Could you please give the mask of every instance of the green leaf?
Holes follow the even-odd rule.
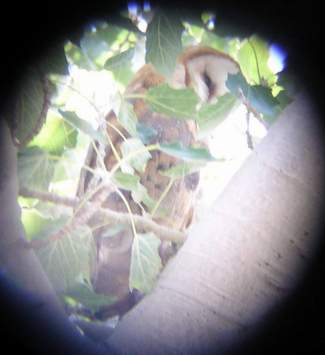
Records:
[[[25,208],[29,209],[32,208],[38,203],[38,199],[34,198],[30,198],[26,197],[18,196],[18,202],[21,208]]]
[[[92,69],[101,69],[103,66],[107,58],[107,54],[109,50],[109,46],[106,42],[101,40],[97,38],[96,33],[90,33],[85,34],[84,38],[80,42],[80,46],[82,50]]]
[[[65,123],[61,116],[56,115],[54,111],[49,111],[46,121],[41,130],[33,139],[29,144],[29,146],[37,146],[42,149],[50,153],[56,154],[60,155],[65,148],[72,148],[76,145],[77,131],[69,125]]]
[[[188,31],[184,31],[182,34],[182,45],[184,48],[195,45],[197,43],[195,38],[191,35],[190,35]]]
[[[201,18],[204,24],[207,24],[209,21],[210,20],[214,18],[214,14],[209,12],[204,12],[201,14]]]
[[[137,127],[136,129],[137,123],[137,117],[134,111],[133,105],[128,102],[124,99],[121,104],[120,109],[118,115],[118,119],[122,126],[127,130],[130,135],[134,137],[137,136]]]
[[[119,188],[120,188],[131,191],[138,188],[137,187],[140,181],[140,177],[136,175],[130,174],[125,173],[117,171],[112,178],[113,183]]]
[[[91,61],[83,52],[81,48],[69,41],[65,44],[64,48],[67,59],[70,64],[74,64],[83,69],[90,70],[96,69],[95,65],[91,62]]]
[[[269,47],[266,41],[263,40],[257,36],[254,35],[244,42],[238,54],[238,60],[242,71],[244,75],[250,83],[257,84],[262,84],[261,79],[265,79],[269,87],[276,82],[277,76],[273,74],[269,67],[267,63],[269,58]]]
[[[271,121],[280,113],[281,109],[277,100],[272,94],[272,89],[259,85],[255,86],[252,86],[249,91],[248,100],[253,108],[259,112],[263,114],[264,118],[267,118],[267,120]]]
[[[241,47],[241,42],[239,38],[236,37],[229,40],[227,40],[227,45],[226,52],[233,58],[238,61],[238,54]]]
[[[47,218],[40,215],[42,219],[46,222],[38,232],[32,235],[32,240],[38,240],[46,238],[51,235],[62,229],[66,224],[68,222],[69,218],[68,216],[63,216],[59,218],[53,220],[52,218]],[[39,213],[37,209],[32,209],[37,213]]]
[[[136,175],[120,172],[116,172],[113,177],[113,182],[118,188],[133,192],[132,193],[132,197],[135,202],[139,203],[143,203],[147,207],[149,211],[153,209],[155,205],[156,201],[150,197],[147,190],[140,182],[140,177]]]
[[[87,135],[92,139],[97,141],[104,145],[108,144],[107,139],[107,138],[104,132],[100,131],[96,131],[88,122],[78,117],[75,112],[69,111],[65,111],[59,110],[60,113],[65,121],[78,130]]]
[[[42,217],[37,210],[33,208],[22,208],[21,220],[25,231],[27,240],[29,241],[35,238],[37,235],[51,226],[51,219]]]
[[[155,207],[156,201],[150,197],[147,190],[145,186],[140,183],[140,177],[136,175],[129,174],[121,172],[116,172],[113,177],[113,183],[119,188],[132,192],[132,197],[135,202],[139,203],[143,203],[148,209],[150,211]]]
[[[225,52],[227,48],[227,42],[225,39],[225,38],[219,36],[214,33],[207,31],[206,30],[203,34],[202,39],[200,44],[203,45],[208,46],[215,49],[220,51]]]
[[[250,86],[246,81],[242,74],[239,73],[234,75],[229,75],[227,80],[226,85],[232,94],[240,97],[239,91],[241,91],[252,108],[261,113],[263,117],[268,123],[272,123],[279,114],[281,110],[281,107],[278,101],[272,94],[272,89],[261,85]]]
[[[40,259],[42,265],[55,289],[59,291],[64,292],[76,285],[81,276],[89,281],[90,277],[90,269],[94,254],[95,247],[93,238],[90,229],[85,226],[74,228],[73,232],[68,233],[55,241],[50,242],[47,246],[38,250],[37,254]],[[62,227],[60,223],[58,223],[57,228],[51,231],[46,231],[42,237],[45,238],[56,232],[60,231]]]
[[[130,46],[127,42],[128,38],[132,32],[126,30],[120,27],[112,25],[102,22],[94,26],[88,31],[85,32],[84,36],[80,42],[80,46],[83,52],[90,62],[98,69],[103,68],[107,60],[112,54],[112,52],[123,49],[121,46],[124,42],[128,48]]]
[[[182,39],[182,45],[185,47],[195,45],[198,43],[200,43],[205,32],[204,28],[199,26],[193,25],[187,22],[185,24],[184,22],[185,31],[183,31],[181,39]]]
[[[98,294],[95,292],[90,284],[80,279],[75,285],[71,287],[65,292],[65,296],[71,297],[81,304],[94,313],[98,311],[101,307],[109,305],[115,302],[116,298],[108,296],[102,294]]]
[[[164,84],[151,88],[146,92],[145,100],[149,105],[153,111],[161,113],[171,117],[182,119],[193,119],[196,115],[196,107],[199,100],[193,89],[188,88],[184,89],[173,89],[167,84]]]
[[[132,249],[132,256],[130,270],[130,275],[129,284],[131,289],[136,289],[144,293],[150,292],[153,287],[158,276],[162,266],[158,251],[160,240],[152,233],[145,234],[137,234],[133,242]]]
[[[125,158],[132,153],[139,152],[127,160],[127,163],[138,172],[142,173],[145,171],[146,165],[148,160],[151,159],[151,155],[139,138],[130,138],[123,142],[121,146],[121,149],[123,157]],[[122,171],[125,172],[129,172],[133,173],[133,171],[123,171],[123,165],[122,167]]]
[[[230,113],[234,108],[238,102],[237,98],[233,94],[228,93],[220,97],[219,96],[217,103],[213,104],[207,104],[203,105],[198,113],[197,121],[199,128],[199,134],[201,138],[205,133],[210,132],[226,119]]]
[[[176,59],[182,49],[181,36],[183,28],[179,18],[171,14],[167,14],[161,11],[155,13],[153,20],[149,24],[147,29],[146,46],[146,63],[152,63],[157,70],[166,77],[170,77],[175,69]]]
[[[52,160],[47,152],[37,147],[30,147],[19,151],[18,156],[18,175],[19,185],[22,186],[37,190],[47,190],[52,178],[54,170],[55,162]]]
[[[177,142],[178,143],[162,144],[159,145],[159,149],[163,152],[167,154],[181,159],[185,161],[198,161],[203,162],[214,161],[216,160],[209,152],[206,148],[190,147],[185,147],[179,143]]]
[[[72,149],[66,149],[60,157],[60,159],[56,162],[55,166],[54,175],[52,179],[53,187],[56,193],[63,194],[73,194],[78,183],[80,176],[80,172],[84,164],[89,147],[91,142],[88,136],[84,135],[78,135],[77,140],[76,146]],[[87,141],[87,145],[83,145],[83,141]],[[59,183],[60,187],[59,188],[55,183]]]
[[[114,56],[108,59],[105,63],[104,68],[112,72],[114,76],[115,80],[120,81],[123,85],[127,85],[134,75],[134,73],[131,68],[132,68],[132,60],[134,56],[135,52],[135,48],[129,48],[129,49]]]
[[[45,121],[49,105],[50,92],[45,82],[36,68],[28,70],[28,71],[22,81],[21,85],[18,90],[14,105],[11,109],[11,111],[7,113],[11,119],[15,124],[15,137],[21,146],[25,146],[39,131]]]
[[[177,179],[182,178],[187,175],[199,171],[204,165],[203,163],[198,163],[188,162],[184,163],[178,164],[173,167],[169,169],[163,170],[158,170],[161,175],[169,177],[173,179]]]
[[[276,97],[276,98],[280,105],[282,110],[294,100],[289,96],[288,95],[286,91],[283,90],[279,92],[279,93]]]
[[[136,188],[137,189],[132,190],[132,197],[135,202],[139,203],[143,203],[147,208],[150,213],[156,205],[156,201],[152,198],[150,196],[145,186],[144,186],[139,182]]]
[[[302,86],[301,85],[298,81],[297,77],[288,66],[284,70],[279,73],[278,74],[278,79],[277,84],[283,87],[289,96],[295,96],[298,91],[298,88]]]
[[[236,73],[238,74],[228,74],[228,79],[227,77],[226,85],[229,90],[233,95],[237,97],[239,96],[240,98],[240,91],[241,91],[243,95],[247,98],[249,94],[250,87],[245,78],[241,73]]]
[[[34,208],[38,213],[41,216],[46,219],[53,220],[60,219],[58,218],[64,217],[68,217],[66,216],[72,217],[72,208],[70,208],[66,206],[61,206],[61,205],[49,202],[39,201],[35,206]]]

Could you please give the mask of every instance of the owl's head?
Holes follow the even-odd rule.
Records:
[[[171,85],[177,88],[192,87],[200,98],[202,102],[208,102],[210,103],[216,101],[217,97],[221,96],[228,92],[226,85],[228,74],[237,74],[240,70],[238,63],[228,55],[214,49],[207,47],[196,47],[194,46],[187,49],[179,56],[173,77],[171,81]]]

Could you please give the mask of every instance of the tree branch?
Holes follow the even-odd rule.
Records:
[[[29,198],[33,198],[38,199],[42,201],[49,202],[56,204],[61,205],[68,207],[74,208],[78,205],[79,201],[79,199],[75,197],[64,197],[53,193],[36,190],[32,190],[25,187],[21,187],[19,190],[19,195],[23,197]]]
[[[260,113],[254,109],[245,96],[241,89],[239,89],[239,94],[243,104],[245,105],[248,112],[252,113],[257,120],[268,130],[270,126],[269,125],[266,121],[264,121]]]
[[[117,212],[107,208],[103,208],[92,202],[87,202],[85,205],[84,212],[76,215],[69,225],[45,240],[33,241],[29,243],[29,246],[36,249],[42,247],[55,240],[57,240],[65,236],[72,229],[77,225],[81,223],[86,223],[93,215],[98,213],[100,216],[117,223],[130,223],[130,215],[126,213]],[[167,227],[160,225],[148,218],[138,215],[133,215],[134,222],[137,229],[144,229],[153,232],[161,241],[170,241],[180,243],[185,241],[186,235],[184,232],[173,230]],[[20,188],[19,195],[30,198],[36,198],[40,200],[66,206],[66,207],[75,208],[81,203],[81,199],[74,197],[63,197],[52,193],[33,190],[24,187]]]

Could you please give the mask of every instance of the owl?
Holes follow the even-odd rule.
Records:
[[[143,173],[137,173],[141,184],[146,188],[150,198],[155,201],[161,200],[159,211],[152,216],[155,222],[170,228],[183,231],[187,229],[192,221],[199,181],[199,173],[195,172],[173,181],[160,172],[171,168],[182,162],[178,159],[155,149],[152,153]],[[96,245],[96,256],[94,262],[92,274],[92,282],[96,292],[114,297],[116,302],[104,310],[105,317],[124,313],[137,301],[134,292],[130,292],[129,285],[130,266],[133,238],[133,233],[130,226],[125,226],[113,236],[104,239],[105,227],[95,229],[94,234]],[[210,103],[216,101],[218,97],[227,92],[225,84],[228,73],[234,74],[239,71],[239,66],[232,58],[225,54],[208,47],[192,47],[185,50],[178,58],[174,73],[168,84],[174,88],[192,87],[202,102]],[[152,111],[140,96],[133,95],[134,99],[128,101],[132,104],[139,124],[149,128],[156,133],[146,144],[181,142],[183,146],[188,147],[199,143],[197,139],[197,127],[194,119],[182,120]],[[124,137],[128,138],[129,134],[119,121],[112,110],[107,116],[107,132],[110,138],[111,144],[106,147],[104,158],[105,167],[109,172],[117,163],[117,155],[121,156],[121,147]],[[165,78],[157,72],[153,65],[149,63],[143,66],[137,73],[126,89],[126,95],[138,94],[142,94],[151,88],[167,82]],[[141,215],[147,213],[147,206],[135,202],[130,191],[121,190],[117,192],[111,192],[103,202],[103,206],[118,212],[128,212],[125,202],[121,196],[126,200],[133,214]],[[86,193],[93,175],[87,172],[78,191],[79,198]],[[160,251],[163,264],[170,253],[172,246],[162,244]],[[93,168],[96,163],[96,153],[93,148],[88,155],[86,164]],[[138,233],[146,233],[144,229]]]

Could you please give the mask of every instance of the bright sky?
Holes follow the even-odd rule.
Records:
[[[208,163],[206,167],[202,169],[200,181],[201,190],[199,196],[199,205],[197,209],[197,218],[205,215],[217,197],[223,190],[231,178],[238,170],[247,158],[253,152],[248,147],[246,133],[247,128],[246,119],[246,111],[245,106],[241,105],[231,113],[228,118],[212,132],[208,138],[211,154],[217,158],[225,158],[223,162]],[[266,134],[266,130],[263,125],[259,122],[251,115],[250,120],[250,133],[256,145]]]

